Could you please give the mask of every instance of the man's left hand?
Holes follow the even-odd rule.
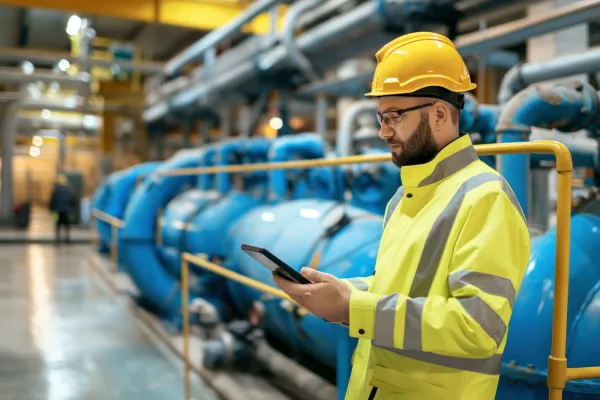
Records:
[[[339,279],[332,275],[320,272],[314,269],[304,267],[301,271],[301,274],[313,283],[309,284],[299,284],[273,274],[274,282],[297,303],[312,313],[330,322],[339,322],[349,324],[349,306],[351,290],[349,286]]]

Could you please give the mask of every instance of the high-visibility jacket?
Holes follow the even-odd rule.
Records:
[[[373,276],[345,280],[352,289],[350,301],[349,335],[359,339],[354,355],[352,371],[345,400],[494,400],[512,307],[530,257],[530,237],[525,218],[513,192],[503,177],[479,159],[468,135],[463,135],[446,146],[427,164],[401,167],[402,186],[389,202],[386,210],[382,237]]]

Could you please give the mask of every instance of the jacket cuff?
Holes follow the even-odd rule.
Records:
[[[374,322],[376,306],[379,297],[377,294],[360,291],[352,291],[350,296],[349,315],[349,335],[355,338],[372,340],[374,333]]]

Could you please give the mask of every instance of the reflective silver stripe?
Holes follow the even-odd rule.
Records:
[[[502,362],[502,354],[495,354],[488,358],[480,359],[446,356],[428,352],[424,352],[412,350],[399,350],[394,348],[377,346],[377,347],[412,359],[429,363],[449,368],[491,375],[499,375]]]
[[[361,291],[368,291],[369,287],[367,283],[363,280],[358,278],[351,278],[346,280],[351,284],[357,289]]]
[[[501,187],[502,189],[507,195],[514,206],[518,211],[526,223],[527,221],[526,216],[525,216],[515,195],[505,178],[502,177],[501,182]]]
[[[409,297],[413,298],[420,297],[426,297],[430,289],[450,233],[465,195],[470,191],[486,183],[494,181],[500,181],[500,176],[492,173],[483,173],[474,176],[465,181],[456,192],[446,207],[438,217],[434,223],[429,233],[423,248],[422,254],[410,290]]]
[[[506,331],[506,325],[499,315],[484,301],[479,297],[471,297],[469,298],[459,298],[458,301],[461,305],[482,328],[496,343],[499,346],[503,338]]]
[[[375,323],[372,344],[378,346],[394,347],[394,328],[396,313],[396,307],[399,294],[392,294],[379,299],[376,306],[375,315]]]
[[[468,285],[476,287],[486,293],[506,298],[512,308],[514,304],[516,296],[516,291],[511,281],[507,278],[498,276],[476,271],[460,270],[452,273],[448,278],[449,288],[452,292],[454,292]]]
[[[379,347],[394,347],[394,331],[396,318],[397,314],[396,310],[399,294],[392,294],[382,298],[377,302],[375,314],[375,326],[372,344]],[[417,298],[415,299],[407,299],[405,315],[404,341],[403,348],[414,350],[422,350],[422,343],[421,339],[422,335],[422,310],[426,298]]]
[[[393,213],[402,199],[402,198],[404,194],[404,188],[405,187],[401,186],[392,197],[388,203],[388,204],[384,218],[383,227],[384,229],[387,224]]]
[[[426,298],[420,297],[421,298],[408,299],[406,306],[404,338],[404,343],[403,348],[407,350],[417,350],[422,351],[422,320],[423,308]]]
[[[418,186],[421,187],[439,182],[449,177],[464,168],[471,163],[479,159],[475,149],[472,145],[470,145],[442,160],[437,164],[431,174],[420,182]]]

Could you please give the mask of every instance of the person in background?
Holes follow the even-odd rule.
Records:
[[[383,222],[383,231],[373,276],[341,279],[311,268],[302,268],[302,274],[313,284],[299,284],[274,276],[275,283],[302,307],[327,321],[345,324],[351,337],[359,338],[345,400],[494,400],[496,392],[512,309],[530,257],[530,239],[525,217],[507,180],[479,159],[469,135],[459,131],[460,112],[464,104],[464,93],[475,88],[462,57],[448,38],[432,32],[418,32],[403,36],[385,45],[376,55],[378,63],[369,96],[378,99],[380,136],[389,145],[393,163],[400,168],[402,186],[388,203]]]
[[[55,219],[56,223],[55,230],[55,241],[60,243],[60,231],[62,226],[64,226],[66,231],[65,242],[70,242],[70,214],[73,208],[73,194],[68,184],[67,177],[63,174],[59,174],[51,196],[50,207],[51,212],[56,215]]]

